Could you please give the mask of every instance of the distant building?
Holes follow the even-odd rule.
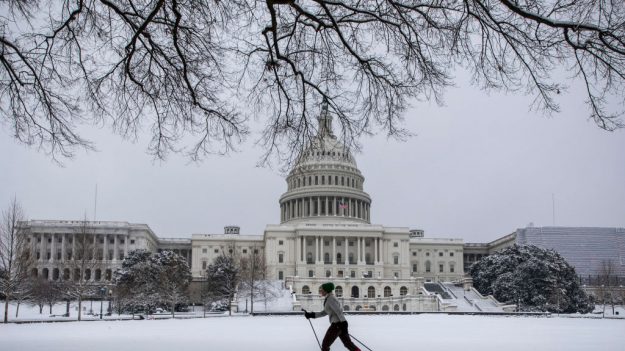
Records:
[[[518,229],[514,232],[492,242],[483,244],[465,243],[464,252],[465,272],[477,260],[482,257],[514,244],[525,245],[534,245],[546,249],[553,249],[565,258],[575,268],[577,273],[582,279],[590,281],[590,277],[596,277],[600,272],[602,262],[611,261],[615,269],[614,274],[625,279],[625,228],[575,227],[527,227]]]

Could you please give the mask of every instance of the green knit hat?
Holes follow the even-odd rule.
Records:
[[[329,282],[322,284],[321,287],[326,293],[330,293],[335,289],[335,285],[331,282]]]

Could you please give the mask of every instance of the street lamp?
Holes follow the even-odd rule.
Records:
[[[105,287],[101,287],[99,291],[100,293],[101,298],[100,315],[100,319],[104,318],[103,317],[103,303],[104,297],[106,294],[107,289]]]

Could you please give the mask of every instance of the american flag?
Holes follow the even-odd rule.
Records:
[[[341,202],[339,204],[339,209],[346,209],[348,208],[348,204]]]

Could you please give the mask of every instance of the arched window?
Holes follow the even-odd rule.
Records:
[[[279,280],[283,280],[284,279],[283,272],[284,271],[279,271],[278,274],[278,278]]]
[[[353,253],[349,253],[349,262],[350,264],[354,264],[355,263],[354,259],[354,255]]]
[[[88,281],[91,279],[91,269],[86,269],[85,271],[84,278],[87,282]]]
[[[394,304],[393,310],[396,311],[400,311],[400,307],[397,303],[395,306]]]
[[[112,270],[110,269],[106,269],[105,274],[105,279],[106,281],[110,281],[112,278]]]
[[[336,257],[338,265],[339,264],[343,264],[342,257],[341,253],[337,253]]]
[[[75,268],[74,271],[73,277],[74,281],[79,281],[81,276],[81,270],[79,268]]]
[[[352,188],[355,187],[354,179],[352,177],[351,182],[351,186]]]
[[[342,175],[341,180],[341,185],[344,186],[345,184],[345,179]]]
[[[331,277],[331,271],[330,270],[326,270],[326,277]]]
[[[357,305],[355,309],[357,311],[361,311],[362,310],[362,306],[361,305]]]
[[[370,298],[375,298],[375,287],[371,286],[369,286],[367,292],[367,297]]]
[[[33,277],[37,277],[38,275],[38,270],[37,268],[33,268],[31,271],[31,276]]]
[[[325,176],[321,176],[321,185],[325,185]]]
[[[449,271],[450,273],[454,273],[455,271],[455,262],[450,262],[449,265]]]
[[[306,258],[307,256],[307,262],[308,264],[312,264],[313,262],[313,257],[312,252],[308,252]]]
[[[343,295],[343,288],[340,286],[336,286],[335,289],[335,296],[338,297],[342,297]]]
[[[335,185],[338,185],[338,176],[335,176]]]
[[[405,311],[407,310],[407,305],[405,304],[402,305],[402,310]]]
[[[302,294],[310,294],[310,290],[309,286],[306,285],[302,287]]]
[[[430,261],[426,261],[425,266],[426,271],[425,269],[425,271],[428,273],[431,272],[431,263]]]
[[[366,252],[365,257],[366,264],[373,264],[372,260],[371,259],[371,254]]]
[[[54,268],[53,271],[53,280],[55,280],[55,281],[59,279],[59,270],[58,268]]]
[[[315,176],[315,185],[318,185],[318,176]]]
[[[43,268],[42,271],[42,275],[44,279],[48,279],[49,277],[49,272],[48,268]]]
[[[308,178],[308,184],[309,186],[313,184],[312,183],[311,179],[312,179],[310,175]]]
[[[400,296],[404,296],[407,295],[408,290],[407,287],[403,286],[400,289]]]
[[[96,269],[95,272],[95,279],[96,281],[100,281],[101,279],[101,271],[100,269]]]
[[[325,254],[324,252],[324,263],[327,264],[331,263],[330,257],[330,253],[326,252]]]
[[[385,286],[387,287],[384,287],[384,297],[390,297],[391,295],[391,288],[389,286]]]
[[[345,305],[343,308],[344,311],[350,311],[350,309],[349,305]]]
[[[389,306],[387,305],[383,305],[382,310],[383,311],[389,311]]]
[[[353,286],[351,290],[352,294],[351,292],[351,297],[356,298],[360,297],[359,296],[359,288],[357,286]]]

